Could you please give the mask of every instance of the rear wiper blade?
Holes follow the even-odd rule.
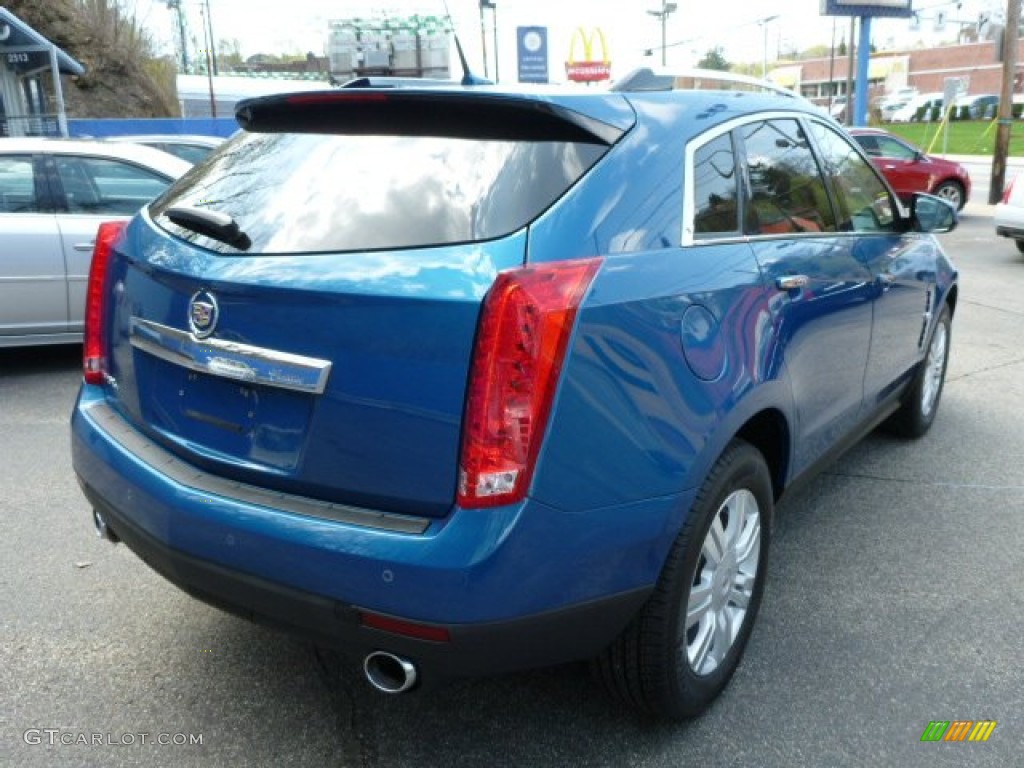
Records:
[[[179,206],[166,209],[163,213],[171,222],[191,231],[214,239],[232,246],[240,250],[248,250],[252,244],[251,239],[239,226],[237,222],[228,214],[212,210],[187,206]]]

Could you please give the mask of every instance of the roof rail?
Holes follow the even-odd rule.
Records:
[[[623,77],[611,87],[611,91],[626,92],[689,90],[726,90],[765,91],[805,101],[804,97],[789,89],[769,81],[725,71],[695,68],[675,70],[660,69],[656,70],[646,67],[634,70]]]

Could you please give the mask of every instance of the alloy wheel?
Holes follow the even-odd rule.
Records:
[[[761,534],[759,502],[748,489],[739,489],[730,494],[720,506],[707,532],[691,583],[686,610],[680,617],[682,625],[680,635],[684,639],[686,660],[697,675],[708,675],[718,668],[733,645],[744,623],[757,577]]]

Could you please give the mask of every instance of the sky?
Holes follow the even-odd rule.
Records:
[[[820,16],[820,0],[677,0],[677,11],[669,15],[666,24],[666,54],[668,66],[694,66],[707,51],[721,45],[729,62],[757,63],[766,54],[770,63],[782,52],[832,43],[834,30],[836,43],[849,36],[849,19]],[[552,76],[557,77],[576,27],[600,27],[607,36],[615,77],[641,65],[660,64],[661,25],[647,10],[660,10],[662,0],[496,0],[500,80],[514,81],[516,69],[516,26],[548,26]],[[328,20],[364,16],[383,9],[399,15],[413,14],[444,15],[444,0],[289,0],[285,4],[263,0],[208,0],[215,39],[237,41],[243,57],[258,53],[325,53]],[[950,22],[941,33],[933,28],[940,12],[950,21],[974,21],[981,11],[1005,12],[1005,0],[914,0],[913,7],[921,17],[920,27],[913,31],[906,20],[875,19],[871,37],[877,48],[907,47],[919,41],[928,44],[955,39],[957,26]],[[472,68],[482,75],[481,20],[478,0],[446,0]],[[122,0],[149,31],[163,53],[173,53],[174,37],[173,17],[164,0]],[[202,40],[202,0],[182,0],[193,33]],[[489,75],[494,76],[494,39],[490,11],[486,16]],[[654,48],[653,57],[644,56],[647,49]]]

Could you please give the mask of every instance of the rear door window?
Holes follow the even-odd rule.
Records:
[[[905,160],[915,160],[917,154],[916,150],[901,142],[887,137],[878,137],[877,142],[879,153],[884,157]]]
[[[413,136],[248,133],[233,140],[218,155],[182,179],[149,208],[158,224],[177,236],[217,252],[237,252],[236,247],[177,226],[162,215],[169,207],[205,207],[231,216],[251,241],[250,252],[276,254],[394,249],[482,241],[507,235],[530,223],[579,180],[607,149],[603,145],[560,141],[529,141]]]
[[[60,155],[55,158],[56,172],[63,188],[68,213],[81,214],[131,215],[167,188],[170,182],[169,178],[127,162],[104,158],[81,156]]]
[[[693,163],[694,187],[694,235],[697,240],[712,236],[739,233],[739,190],[731,134],[725,134],[705,144],[695,152]]]
[[[746,219],[747,233],[754,235],[768,235],[813,232],[835,232],[836,221],[820,169],[801,125],[796,119],[775,119],[746,125],[738,129],[744,144],[750,189],[750,196]]]
[[[12,155],[8,156],[0,156],[0,213],[33,213],[42,211],[36,189],[32,158],[28,155]]]

